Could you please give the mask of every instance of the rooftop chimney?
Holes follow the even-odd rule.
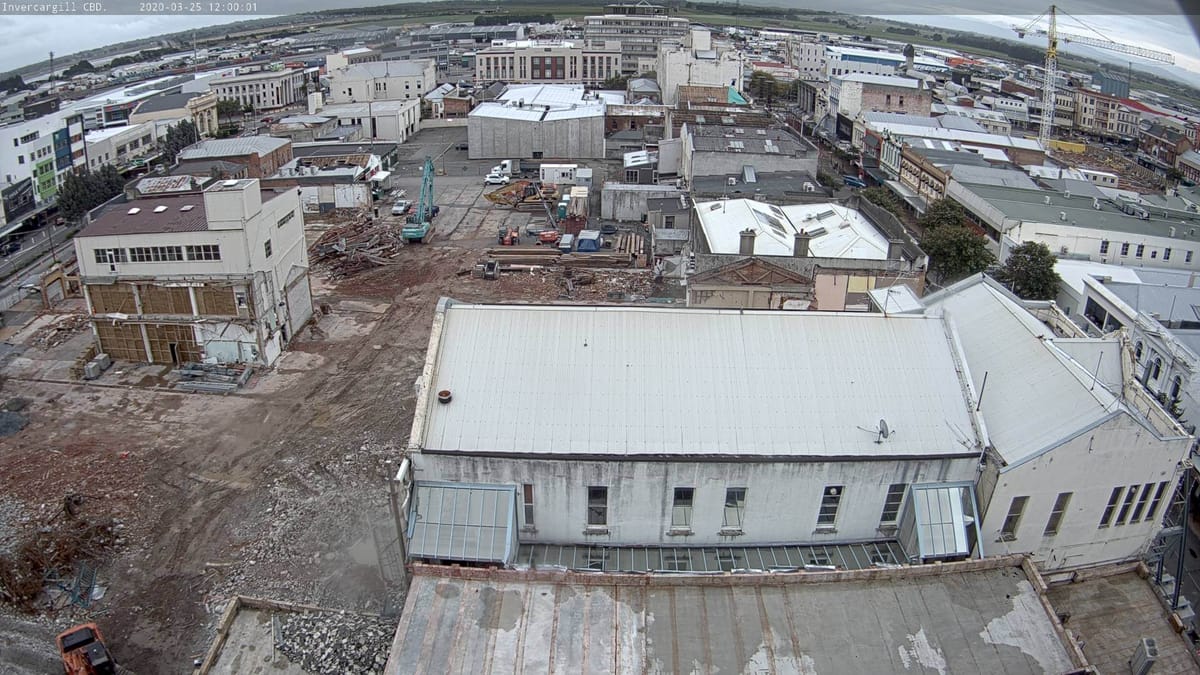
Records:
[[[809,246],[812,236],[804,231],[794,234],[793,256],[799,258],[808,257],[809,253]]]
[[[754,249],[756,233],[753,229],[748,228],[740,232],[740,237],[739,254],[745,256],[750,256],[754,255]]]
[[[888,243],[887,258],[890,260],[900,260],[904,241],[897,239],[891,239]]]

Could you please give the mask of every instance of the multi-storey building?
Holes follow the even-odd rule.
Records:
[[[659,42],[681,39],[688,32],[689,22],[686,18],[669,15],[666,7],[642,1],[635,4],[615,4],[606,6],[604,15],[586,16],[583,21],[583,35],[586,40],[597,41],[620,40],[622,54],[621,71],[625,74],[638,74],[640,60],[653,60],[657,55]]]
[[[436,62],[429,59],[417,60],[367,62],[327,71],[330,84],[330,103],[358,103],[374,101],[393,101],[418,100],[427,92],[436,87]]]
[[[703,86],[730,87],[739,92],[743,87],[743,65],[741,53],[726,44],[714,41],[709,30],[694,28],[684,37],[682,44],[670,43],[660,44],[655,70],[661,90],[663,103],[674,106],[679,99],[679,88],[685,86]]]
[[[305,98],[305,77],[303,71],[295,69],[285,69],[276,71],[267,71],[210,79],[210,90],[216,94],[219,99],[234,99],[244,106],[249,106],[257,110],[270,110],[304,102]]]
[[[1140,114],[1135,110],[1124,104],[1119,97],[1094,90],[1081,88],[1076,90],[1075,124],[1079,131],[1109,138],[1134,138],[1138,135]]]
[[[202,192],[110,202],[94,211],[87,226],[74,240],[85,297],[99,351],[121,360],[171,364],[214,359],[218,362],[270,365],[313,313],[301,205],[295,188],[277,192],[262,190],[258,180],[218,181]]]
[[[477,52],[475,63],[477,83],[497,81],[525,84],[560,84],[581,83],[587,86],[596,86],[621,72],[622,54],[621,43],[614,41],[589,42],[580,41],[496,40],[492,45]]]
[[[832,77],[828,88],[829,110],[853,120],[862,112],[869,111],[928,116],[931,110],[932,92],[922,79],[889,75],[854,73],[847,75]]]
[[[365,63],[378,62],[383,60],[379,50],[366,47],[355,47],[326,55],[326,70],[330,72],[350,66]]]

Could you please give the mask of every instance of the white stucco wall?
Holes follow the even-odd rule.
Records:
[[[1156,534],[1166,503],[1160,505],[1154,519],[1146,520],[1144,511],[1139,522],[1098,527],[1114,487],[1152,484],[1151,499],[1160,482],[1168,481],[1163,500],[1168,501],[1178,478],[1177,464],[1185,456],[1191,439],[1161,440],[1125,413],[1037,458],[1001,473],[983,520],[982,539],[986,554],[1029,553],[1048,570],[1130,559],[1144,549]],[[1013,541],[1000,541],[1000,531],[1015,496],[1029,496]],[[1073,492],[1057,535],[1044,537],[1043,533],[1058,493]]]
[[[416,479],[501,484],[534,484],[535,532],[522,531],[521,541],[549,543],[584,542],[627,545],[664,545],[761,544],[783,542],[840,542],[881,538],[877,529],[889,484],[974,480],[977,458],[885,461],[775,462],[664,462],[553,460],[415,454]],[[674,487],[695,488],[692,536],[669,535]],[[721,536],[726,487],[747,488],[742,536]],[[586,534],[588,486],[608,486],[608,535]],[[825,486],[844,485],[835,532],[817,532],[817,515]]]

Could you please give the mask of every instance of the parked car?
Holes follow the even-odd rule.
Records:
[[[409,200],[399,200],[393,204],[391,211],[392,214],[397,216],[404,215],[409,211],[412,206],[412,202]]]
[[[509,177],[496,173],[489,173],[484,180],[484,185],[503,185],[509,183]]]
[[[7,256],[20,251],[21,245],[19,241],[11,241],[0,244],[0,257]]]
[[[466,151],[470,148],[467,142],[463,142],[455,145],[453,149],[460,151]]]
[[[847,186],[857,188],[865,188],[866,184],[863,180],[855,176],[850,175],[846,175],[841,178]]]

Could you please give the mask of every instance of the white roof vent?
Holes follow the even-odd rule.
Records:
[[[160,213],[164,212],[168,210],[168,207],[164,205],[159,205],[154,208],[154,213]]]
[[[131,207],[127,212],[128,215],[134,215],[140,212],[141,209],[137,207]]]
[[[223,181],[223,187],[236,187],[239,181],[235,179],[232,179]]]
[[[180,207],[180,211],[185,212],[192,210],[195,206],[191,204],[187,204]]]

